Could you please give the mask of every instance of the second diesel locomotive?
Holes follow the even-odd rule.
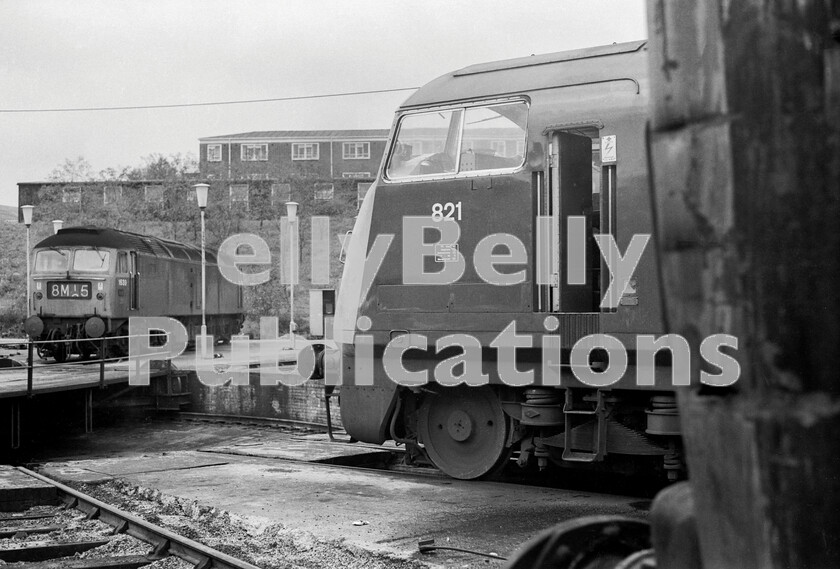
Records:
[[[644,132],[648,111],[646,43],[642,41],[470,66],[438,78],[417,91],[398,109],[378,179],[364,199],[350,240],[337,306],[335,337],[342,349],[340,412],[345,430],[354,438],[374,444],[392,438],[429,457],[438,468],[455,478],[470,479],[492,474],[518,449],[520,461],[631,472],[657,470],[674,478],[682,468],[679,427],[669,350],[636,351],[636,335],[662,335],[664,328],[653,252],[642,256],[633,275],[612,307],[600,302],[611,286],[611,265],[596,245],[596,236],[610,236],[624,255],[634,236],[652,233]],[[610,335],[624,348],[629,364],[620,379],[601,389],[578,380],[569,354],[580,339],[599,334]],[[602,351],[592,350],[583,366],[597,372],[612,364]],[[503,379],[503,366],[510,375],[532,374],[528,385],[512,385]],[[654,379],[641,384],[635,380],[643,365]],[[558,375],[547,378],[545,362],[553,358]],[[468,371],[470,357],[480,359],[479,370]],[[475,378],[487,378],[486,385],[470,385]],[[557,356],[545,353],[545,346],[556,347]],[[505,342],[519,347],[505,352]]]
[[[124,355],[127,350],[128,318],[135,316],[170,316],[184,324],[192,341],[200,329],[202,315],[201,270],[201,250],[197,247],[159,238],[109,228],[89,227],[70,227],[61,230],[37,244],[33,251],[31,315],[24,323],[26,334],[37,343],[39,355],[63,362],[73,353],[85,357],[99,351],[99,338],[115,337],[107,342],[109,353]],[[225,280],[218,270],[215,255],[208,251],[206,255],[206,317],[209,334],[221,339],[229,338],[239,331],[243,318],[243,300],[241,287]]]

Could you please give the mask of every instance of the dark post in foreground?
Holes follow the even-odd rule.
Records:
[[[702,566],[751,568],[840,567],[840,278],[840,5],[835,1],[783,1],[648,0],[652,101],[651,148],[660,258],[669,330],[689,338],[693,353],[692,387],[678,394]],[[729,388],[699,387],[699,372],[720,373],[716,368],[700,368],[699,346],[702,339],[717,332],[737,336],[740,379]],[[672,567],[657,550],[660,567]]]

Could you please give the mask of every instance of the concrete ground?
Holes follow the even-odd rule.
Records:
[[[41,461],[53,459],[46,473],[77,480],[119,477],[129,482],[262,521],[278,522],[328,540],[340,539],[369,550],[382,550],[423,559],[448,567],[485,567],[496,562],[466,554],[442,551],[426,556],[418,553],[417,539],[433,538],[436,544],[508,555],[534,535],[560,521],[587,515],[618,515],[645,518],[648,501],[637,497],[490,482],[464,482],[441,477],[377,471],[314,462],[332,454],[376,452],[380,449],[328,442],[323,435],[282,432],[276,429],[188,421],[154,422],[138,426],[111,427],[57,441],[52,449],[44,449],[31,459]]]
[[[268,523],[275,521],[326,540],[341,539],[368,550],[381,550],[422,559],[448,567],[485,567],[496,562],[462,553],[440,551],[431,555],[418,554],[418,539],[434,538],[436,545],[458,547],[507,556],[538,532],[567,519],[591,515],[617,515],[644,518],[649,501],[639,497],[594,492],[488,482],[463,482],[439,476],[404,474],[354,468],[322,463],[349,455],[380,452],[377,448],[328,442],[324,435],[285,432],[274,428],[189,421],[154,421],[147,423],[105,427],[97,425],[92,434],[67,434],[43,445],[24,459],[38,463],[51,462],[45,473],[66,479],[95,480],[117,477],[138,485]],[[175,361],[180,369],[194,369],[195,352],[187,352]],[[230,358],[230,346],[216,346],[218,364]],[[294,352],[286,349],[282,360],[294,360]]]

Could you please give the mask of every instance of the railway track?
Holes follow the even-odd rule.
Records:
[[[20,569],[70,568],[75,569],[128,569],[150,565],[170,557],[178,558],[194,569],[259,569],[254,565],[240,560],[140,518],[25,468],[19,467],[19,471],[53,487],[58,495],[60,505],[48,504],[24,514],[0,514],[0,560]],[[66,516],[62,519],[62,512],[71,508],[80,511],[86,520],[103,522],[112,528],[109,535],[100,535],[95,538],[75,539],[57,539],[48,537],[55,535],[61,537],[69,532]],[[107,545],[116,537],[124,533],[151,546],[149,553],[134,555],[113,555],[79,558],[78,554]],[[47,539],[34,541],[24,540],[29,536],[44,535]],[[90,535],[83,526],[80,533]]]

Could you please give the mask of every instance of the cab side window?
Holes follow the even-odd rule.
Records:
[[[116,272],[122,274],[127,274],[129,271],[128,255],[127,252],[119,252],[117,259],[117,265]]]

